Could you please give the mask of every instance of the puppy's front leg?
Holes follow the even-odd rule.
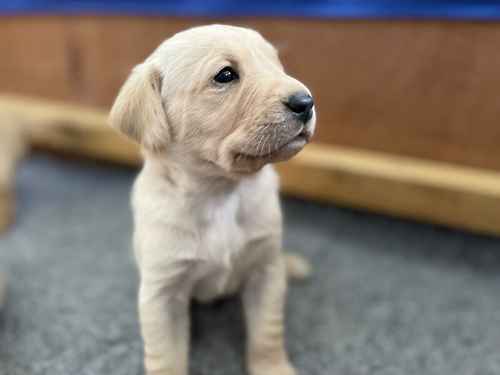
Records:
[[[189,331],[190,322],[189,315],[189,281],[187,281],[186,271],[189,267],[189,262],[176,262],[154,270],[148,269],[141,272],[141,283],[139,295],[139,309],[141,329],[144,342],[144,362],[147,375],[188,375]]]
[[[243,292],[243,300],[247,329],[247,364],[250,375],[294,375],[295,371],[289,362],[284,343],[284,308],[287,283],[285,262],[282,254],[276,254],[270,262],[265,264],[252,275],[245,285]]]

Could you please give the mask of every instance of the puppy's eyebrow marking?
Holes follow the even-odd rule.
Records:
[[[268,71],[271,69],[277,73],[281,73],[283,68],[282,67],[279,63],[261,50],[262,49],[256,48],[252,48],[250,51],[252,58],[253,58],[261,64],[266,62],[268,63],[264,70]]]
[[[232,53],[228,52],[223,53],[219,53],[215,52],[213,56],[214,61],[217,61],[218,66],[220,63],[221,67],[228,66],[228,65],[232,67],[237,68],[239,64],[238,65],[238,60],[236,56]]]

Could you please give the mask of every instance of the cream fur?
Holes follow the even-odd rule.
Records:
[[[118,95],[109,117],[112,125],[142,144],[145,161],[144,166],[135,183],[132,198],[135,225],[134,248],[141,277],[139,300],[140,321],[144,344],[146,371],[148,375],[187,375],[189,350],[189,300],[208,301],[238,292],[242,293],[247,329],[247,367],[250,375],[294,375],[295,371],[289,362],[284,346],[283,319],[287,265],[298,277],[308,274],[308,263],[296,256],[285,261],[281,248],[282,224],[278,193],[278,177],[269,163],[287,159],[299,151],[314,133],[315,115],[306,125],[297,120],[283,102],[290,95],[298,91],[308,92],[305,86],[285,73],[274,48],[255,31],[231,26],[212,25],[187,30],[168,39],[142,64],[136,67]],[[227,65],[238,71],[240,79],[225,85],[214,82],[213,77]]]

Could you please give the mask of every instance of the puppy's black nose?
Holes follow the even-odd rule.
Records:
[[[308,93],[304,92],[298,92],[289,96],[285,104],[289,109],[298,115],[303,122],[306,122],[310,120],[312,116],[312,109],[314,105],[313,99]]]

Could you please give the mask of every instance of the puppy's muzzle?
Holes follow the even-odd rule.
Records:
[[[298,119],[305,124],[312,118],[313,114],[313,110],[314,102],[312,97],[306,92],[301,91],[290,95],[284,103],[286,107],[291,110]]]

